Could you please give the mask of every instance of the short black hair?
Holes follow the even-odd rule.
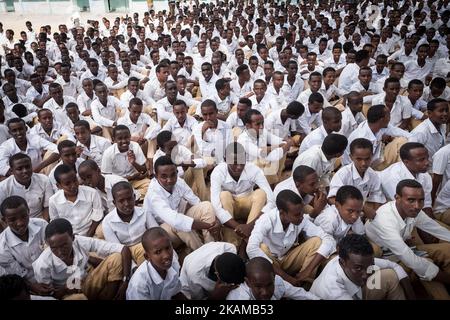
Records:
[[[312,103],[316,102],[320,103],[324,103],[324,99],[321,93],[317,92],[314,92],[313,94],[312,92],[308,99],[308,103]]]
[[[245,125],[249,123],[251,123],[251,119],[253,115],[262,115],[261,112],[255,109],[249,109],[245,114],[242,120],[244,124]]]
[[[347,199],[354,199],[362,201],[364,200],[363,196],[360,190],[357,188],[351,185],[344,185],[339,188],[336,194],[335,201],[341,204],[344,204]]]
[[[446,103],[447,108],[448,110],[448,104],[447,100],[440,98],[435,98],[437,99],[433,99],[427,103],[427,110],[430,112],[434,111],[437,108],[438,104],[442,103]]]
[[[333,107],[326,107],[322,112],[322,119],[323,123],[325,121],[333,120],[336,118],[342,119],[342,115],[340,111],[337,108]]]
[[[312,168],[308,166],[304,165],[298,165],[294,170],[292,176],[294,181],[297,182],[304,182],[307,176],[308,176],[317,172]]]
[[[24,120],[20,118],[13,118],[8,120],[7,125],[8,129],[10,129],[10,125],[16,123],[22,123],[25,127],[26,125],[26,124]]]
[[[16,274],[8,274],[0,277],[0,301],[14,300],[18,297],[24,292],[29,293],[28,287],[26,283],[25,279]]]
[[[238,103],[243,104],[244,104],[248,107],[250,108],[252,107],[252,103],[250,99],[246,98],[240,98],[238,102]]]
[[[161,149],[163,148],[165,143],[166,143],[172,139],[172,132],[167,130],[166,130],[159,132],[156,138],[156,141],[159,148]]]
[[[373,256],[374,252],[372,245],[370,244],[368,240],[364,235],[356,234],[348,234],[343,238],[342,238],[338,245],[339,257],[344,260],[348,259],[350,254],[354,254],[364,256]]]
[[[244,282],[246,272],[245,271],[245,264],[241,257],[236,254],[229,252],[225,252],[215,258],[215,263],[216,271],[218,274],[218,278],[222,281],[229,284],[239,284]]]
[[[167,155],[163,156],[162,156],[157,159],[154,164],[154,172],[157,173],[158,169],[158,167],[162,166],[171,165],[175,166],[175,165],[171,159],[171,157]]]
[[[169,239],[170,241],[170,238],[168,234],[163,228],[159,227],[153,227],[146,230],[143,235],[142,238],[141,242],[144,249],[146,251],[150,250],[149,246],[148,248],[148,243],[153,240],[165,237]]]
[[[209,107],[214,107],[215,110],[218,110],[215,101],[214,101],[210,99],[207,99],[205,100],[201,103],[200,108]]]
[[[73,235],[73,229],[71,223],[67,220],[63,218],[57,218],[50,221],[45,230],[45,238],[46,240],[56,234],[61,234],[68,233],[70,237],[71,236]]]
[[[337,154],[343,153],[346,148],[348,144],[348,141],[346,137],[340,134],[331,133],[326,137],[325,138],[322,144],[322,149],[323,153],[327,156],[333,156]]]
[[[435,77],[430,83],[430,88],[434,87],[435,88],[439,89],[444,90],[446,86],[446,82],[444,78],[440,77]]]
[[[367,119],[368,123],[375,123],[379,121],[381,119],[385,117],[387,111],[385,105],[378,104],[380,105],[374,105],[369,108],[367,114]]]
[[[76,147],[76,143],[70,140],[62,140],[64,141],[59,142],[57,146],[58,151],[61,155],[63,149],[65,148],[69,148]]]
[[[74,125],[74,129],[76,127],[83,127],[88,130],[90,131],[90,127],[89,123],[85,120],[81,120],[77,121]]]
[[[12,168],[15,161],[24,159],[28,159],[28,162],[29,160],[31,164],[31,159],[27,154],[21,153],[19,152],[10,157],[8,163],[9,161],[9,165],[11,169]]]
[[[132,98],[129,102],[129,107],[133,106],[134,105],[144,106],[143,105],[143,103],[141,99],[137,97]]]
[[[364,59],[368,59],[370,58],[369,53],[367,50],[360,50],[356,52],[355,58],[355,62],[357,63],[363,61]]]
[[[117,126],[113,128],[113,132],[112,133],[113,137],[115,137],[118,131],[126,131],[131,134],[130,130],[127,126],[123,125],[117,125]]]
[[[111,193],[113,197],[114,200],[115,198],[115,194],[120,191],[123,190],[132,190],[130,191],[134,192],[134,190],[131,184],[127,181],[120,181],[116,183],[112,186]]]
[[[60,179],[61,175],[70,173],[71,172],[75,172],[73,168],[67,165],[63,164],[57,166],[54,172],[54,177],[57,183],[60,183]]]
[[[22,206],[26,207],[28,211],[29,209],[28,205],[25,199],[19,196],[15,195],[8,197],[4,199],[0,206],[0,211],[3,217],[5,216],[6,212],[6,210],[11,209],[16,209]]]
[[[293,100],[287,105],[286,109],[287,113],[294,116],[299,117],[304,113],[305,109],[305,108],[302,103],[299,102],[295,100]]]
[[[416,142],[407,142],[401,146],[399,151],[400,157],[402,161],[407,160],[411,160],[411,153],[410,155],[411,150],[421,148],[425,148],[425,147],[422,143]]]
[[[276,206],[278,210],[282,210],[286,212],[288,209],[287,205],[288,203],[297,205],[298,204],[303,204],[302,199],[298,194],[291,190],[283,190],[277,195],[276,200]]]
[[[367,139],[363,138],[357,138],[350,143],[350,154],[353,154],[354,150],[357,149],[370,149],[371,153],[373,153],[373,145],[371,141]]]
[[[410,188],[423,189],[423,188],[422,184],[415,180],[411,179],[404,179],[399,182],[396,187],[396,194],[400,196],[402,195],[402,193],[403,189],[407,187]]]
[[[83,161],[79,166],[78,170],[80,170],[85,167],[89,168],[93,170],[98,170],[99,168],[98,164],[93,160],[92,159],[88,159],[88,160]]]
[[[411,89],[413,85],[419,85],[424,86],[424,84],[421,80],[417,79],[415,79],[411,80],[408,84],[408,90],[410,90]]]

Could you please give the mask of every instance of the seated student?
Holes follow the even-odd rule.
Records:
[[[437,195],[436,199],[434,203],[433,212],[435,219],[442,222],[447,225],[450,226],[450,181],[447,181],[442,187]]]
[[[228,144],[232,142],[232,131],[230,126],[225,122],[217,118],[218,112],[217,107],[214,101],[207,99],[202,102],[200,107],[202,116],[204,121],[197,124],[194,128],[193,133],[198,149],[199,155],[205,159],[209,165],[212,162],[219,163],[223,161],[225,149]]]
[[[182,145],[189,149],[193,146],[194,140],[193,135],[193,131],[198,122],[194,117],[188,114],[188,107],[183,100],[177,100],[173,106],[173,114],[166,123],[160,131],[170,131],[174,136],[177,142]]]
[[[240,284],[244,282],[245,272],[245,264],[241,257],[236,254],[236,247],[230,243],[224,242],[211,242],[202,246],[185,257],[180,273],[180,279],[182,288],[182,292],[189,300],[201,300],[205,299],[212,300],[224,300],[231,290],[235,289]]]
[[[145,260],[134,273],[127,288],[126,297],[127,300],[159,300],[186,299],[181,292],[181,283],[179,277],[180,267],[169,236],[165,230],[159,227],[152,227],[144,232],[142,236],[142,244]]]
[[[281,278],[280,276],[276,275],[272,264],[267,259],[260,257],[255,257],[246,263],[246,272],[245,281],[229,293],[226,299],[229,300],[278,300],[282,299],[301,300],[318,300],[319,298],[300,287],[296,287]]]
[[[376,85],[376,83],[379,79],[383,78],[388,77],[390,71],[386,68],[387,64],[388,57],[383,54],[381,54],[376,57],[375,66],[371,66],[372,74],[372,78],[371,82]]]
[[[357,187],[349,185],[344,185],[339,188],[336,193],[334,205],[329,206],[322,211],[314,220],[314,224],[320,227],[324,231],[332,236],[337,243],[349,233],[364,234],[365,232],[364,226],[360,216],[363,209],[363,196]]]
[[[290,190],[283,190],[277,195],[276,202],[276,208],[264,213],[257,221],[249,239],[246,250],[250,259],[258,256],[266,258],[273,263],[275,273],[294,286],[299,286],[305,281],[311,282],[315,277],[319,265],[333,253],[335,249],[335,241],[331,236],[315,225],[308,219],[304,219],[303,212],[304,206],[301,198],[294,192]],[[303,232],[304,233],[306,241],[299,245],[298,235]]]
[[[35,294],[42,295],[48,295],[53,290],[49,285],[36,283],[34,272],[32,264],[39,256],[45,247],[43,246],[45,239],[44,234],[47,223],[44,219],[30,218],[30,211],[28,207],[27,202],[24,198],[17,196],[10,196],[3,200],[0,207],[2,219],[8,227],[0,234],[0,267],[8,274],[15,274],[24,278],[31,291]]]
[[[105,78],[104,82],[108,89],[112,94],[114,96],[119,99],[127,90],[127,84],[130,78],[127,77],[124,73],[120,73],[116,65],[114,64],[109,64],[107,68],[107,72],[108,76]],[[82,81],[91,80],[89,79],[85,79]],[[136,77],[137,81],[140,80]],[[128,60],[128,64],[130,64]]]
[[[282,89],[284,82],[284,74],[279,71],[275,71],[272,76],[272,83],[267,86],[267,90],[265,95],[269,100],[269,107],[270,107],[269,111],[273,111],[278,110],[287,106],[286,98]],[[260,81],[264,82],[263,80],[259,79],[255,81]],[[256,106],[256,101],[251,101],[255,103]],[[269,114],[265,113],[265,116]]]
[[[357,128],[359,124],[366,120],[362,112],[363,104],[363,98],[361,94],[355,91],[352,91],[346,95],[346,106],[342,113],[341,129],[339,133],[349,138],[350,134]]]
[[[287,102],[295,101],[304,88],[304,81],[298,73],[298,65],[296,61],[292,60],[288,61],[287,73],[284,80],[282,90],[283,94]],[[264,73],[260,78],[264,79]]]
[[[86,186],[80,186],[74,169],[67,165],[63,164],[56,167],[54,174],[57,186],[60,190],[50,197],[49,202],[49,216],[51,221],[57,218],[64,218],[70,221],[76,234],[84,235],[89,237],[93,236],[98,226],[103,218],[103,210],[100,197],[96,190]]]
[[[176,166],[169,156],[162,156],[155,161],[154,168],[155,176],[150,183],[148,192],[144,200],[144,209],[152,214],[158,223],[168,232],[175,247],[178,248],[183,243],[187,245],[188,249],[195,250],[200,247],[203,243],[196,231],[201,229],[204,242],[209,242],[213,241],[217,238],[220,225],[219,221],[215,217],[214,209],[209,201],[200,202],[200,200],[189,187],[184,180],[178,179]],[[187,209],[187,202],[190,206]]]
[[[58,299],[78,299],[101,300],[124,299],[131,272],[131,254],[128,247],[115,243],[111,243],[101,240],[74,234],[70,221],[59,218],[50,222],[45,230],[45,241],[48,246],[34,262],[33,267],[37,283],[49,285],[53,292],[52,296]],[[102,258],[91,257],[90,253],[94,253]]]
[[[415,295],[408,277],[402,267],[395,263],[388,260],[375,258],[373,248],[365,236],[357,234],[348,234],[338,243],[339,256],[334,257],[325,267],[320,274],[314,281],[310,290],[310,293],[315,295],[322,299],[331,300],[403,300],[408,299],[415,300]]]
[[[235,141],[226,147],[226,161],[216,166],[213,170],[211,176],[211,201],[219,221],[226,227],[223,230],[225,240],[239,247],[240,241],[239,237],[246,239],[250,236],[251,231],[266,202],[267,198],[272,198],[272,191],[268,182],[260,168],[253,164],[246,161],[246,153],[244,147]],[[254,190],[255,184],[260,189]]]
[[[93,160],[100,166],[101,166],[103,155],[107,148],[111,146],[111,142],[107,139],[97,135],[91,134],[90,125],[86,120],[80,120],[74,124],[74,130],[77,141],[77,152],[80,158],[88,160],[89,159]]]
[[[421,121],[425,120],[428,116],[423,113],[427,110],[427,102],[422,99],[424,89],[424,85],[419,79],[414,79],[409,82],[407,90],[408,90],[408,93],[406,102],[410,104],[412,117],[411,126],[412,130],[421,123]]]
[[[322,124],[321,115],[323,107],[324,100],[321,94],[316,92],[317,93],[312,93],[309,97],[307,101],[307,107],[305,107],[305,111],[299,119],[299,125],[304,134],[307,135],[314,129],[319,128]]]
[[[89,124],[92,132],[95,133],[101,133],[102,129],[98,126],[95,125],[91,117],[81,115],[80,112],[79,107],[74,103],[69,103],[66,107],[66,114],[70,121],[68,123],[68,128],[65,129],[70,133],[72,137],[75,137],[74,126],[78,121],[83,120],[87,121]]]
[[[427,102],[429,102],[434,99],[443,99],[448,101],[450,98],[450,88],[448,88],[445,79],[444,79],[440,77],[435,77],[430,83],[429,87],[425,87],[422,98]]]
[[[328,187],[330,183],[330,178],[331,172],[335,169],[335,165],[337,158],[341,157],[347,146],[347,138],[342,135],[332,133],[326,136],[322,144],[313,146],[308,150],[300,154],[295,160],[293,166],[293,170],[300,165],[305,165],[314,169],[319,177],[319,183],[322,188]]]
[[[201,158],[195,157],[193,153],[186,147],[177,143],[174,138],[171,132],[167,131],[161,131],[156,138],[157,142],[158,148],[153,159],[153,165],[157,159],[162,156],[169,156],[177,166],[178,174],[201,200],[205,201],[209,199],[208,191],[205,182],[204,173],[203,169],[207,166],[205,161]]]
[[[121,99],[123,109],[129,108],[130,102],[132,99],[137,98],[141,100],[144,107],[154,107],[156,103],[151,97],[145,95],[143,91],[139,89],[139,79],[135,77],[130,77],[128,80],[127,91],[126,91],[120,95],[120,101]]]
[[[236,106],[236,111],[232,111],[227,118],[226,123],[232,128],[233,138],[236,139],[245,128],[245,126],[243,122],[243,119],[247,111],[252,108],[252,103],[250,99],[246,98],[240,98]]]
[[[128,181],[122,181],[117,183],[113,186],[111,191],[113,198],[113,202],[116,208],[106,215],[102,222],[102,227],[105,240],[109,242],[118,243],[128,246],[131,252],[132,257],[138,266],[145,260],[144,255],[144,250],[141,244],[142,237],[145,231],[153,227],[158,226],[152,214],[140,207],[135,206],[135,199],[134,190]]]
[[[304,112],[304,106],[299,102],[294,100],[289,103],[286,108],[272,111],[265,120],[264,125],[265,129],[270,133],[275,135],[282,139],[292,138],[293,146],[298,147],[305,135],[300,133],[301,129],[298,124],[298,120]]]
[[[433,157],[436,152],[445,145],[446,139],[446,125],[448,121],[449,107],[448,101],[441,99],[433,99],[427,103],[428,118],[411,131],[411,135],[408,141],[422,143],[427,148],[430,162],[432,163]]]
[[[113,129],[113,138],[114,144],[109,147],[104,151],[101,166],[102,173],[107,174],[113,174],[118,175],[128,180],[132,184],[133,188],[139,191],[142,200],[146,193],[150,181],[147,177],[148,175],[148,171],[146,166],[147,160],[138,143],[131,140],[130,130],[125,125],[119,125]]]
[[[325,137],[332,133],[337,133],[341,130],[342,122],[342,115],[340,111],[336,108],[332,107],[328,107],[323,110],[321,115],[322,121],[322,125],[309,133],[302,141],[300,146],[299,153],[302,153],[309,149],[315,145],[322,145]]]
[[[83,89],[77,99],[76,104],[78,105],[80,112],[82,116],[91,116],[92,114],[91,105],[93,101],[94,101],[96,97],[94,91],[94,85],[92,80],[90,79],[85,79],[81,82],[82,84],[82,89]]]
[[[27,127],[24,121],[18,118],[9,119],[7,126],[12,137],[0,145],[0,176],[9,176],[11,173],[11,169],[9,165],[9,158],[18,153],[24,153],[30,156],[32,163],[34,172],[39,172],[58,160],[59,156],[56,145],[38,136],[33,136],[27,133]],[[44,150],[48,152],[43,159],[42,154]]]
[[[389,124],[390,118],[390,113],[388,108],[383,105],[374,105],[368,110],[367,117],[367,121],[362,122],[350,135],[348,139],[349,144],[357,138],[365,138],[372,142],[373,146],[373,155],[371,167],[377,170],[381,170],[398,161],[398,149],[407,141],[406,139],[410,137],[410,133],[397,127],[394,127]],[[342,164],[348,164],[352,161],[349,156],[349,148],[347,148],[342,159]],[[383,141],[387,143],[383,153],[382,151]]]
[[[216,93],[211,99],[215,102],[218,109],[218,118],[221,120],[226,121],[226,120],[233,105],[232,97],[230,93],[231,92],[230,81],[222,78],[217,80],[215,85]],[[198,109],[196,114],[200,115],[200,110]]]
[[[395,199],[396,191],[395,189],[398,182],[404,179],[412,179],[418,181],[422,186],[425,192],[424,204],[423,211],[427,213],[430,217],[433,217],[432,210],[432,200],[431,196],[432,184],[432,178],[428,172],[429,162],[429,158],[427,149],[423,144],[415,142],[407,142],[400,149],[400,155],[401,161],[390,166],[379,173],[382,190],[387,199],[391,201]]]
[[[63,95],[63,90],[60,84],[54,83],[49,84],[49,93],[52,98],[45,103],[44,102],[43,109],[48,109],[52,111],[55,121],[64,126],[68,123],[68,119],[64,111],[68,103],[74,103],[76,102],[74,97],[68,96]]]
[[[329,107],[330,103],[325,99],[325,93],[322,89],[322,77],[321,73],[317,72],[312,72],[309,76],[308,82],[309,88],[301,92],[296,100],[303,104],[305,106],[312,102],[320,102],[323,107]],[[314,93],[314,98],[310,102],[310,98]],[[310,117],[312,112],[307,114],[307,116]],[[319,97],[320,94],[321,100]]]
[[[378,93],[378,88],[375,83],[372,82],[372,70],[370,67],[366,66],[367,67],[362,67],[359,69],[358,82],[354,83],[350,88],[350,91],[355,91],[360,93],[363,97],[366,96],[373,95]]]
[[[284,167],[285,157],[287,153],[292,145],[292,139],[288,138],[284,140],[264,129],[264,116],[258,111],[253,109],[249,109],[244,117],[245,130],[240,134],[237,140],[245,149],[247,156],[247,161],[254,163],[263,170],[264,174],[271,185],[275,185],[279,180]]]
[[[335,83],[337,75],[337,71],[332,67],[328,67],[323,70],[323,80],[320,91],[324,94],[324,99],[328,101],[332,105],[341,108],[340,102],[342,101],[341,98],[345,95],[346,91],[338,88],[334,83]]]
[[[40,109],[37,114],[39,123],[35,125],[29,130],[29,134],[39,136],[48,141],[56,144],[60,141],[67,139],[75,141],[74,137],[68,129],[57,122],[54,121],[53,117],[53,113],[48,109]]]
[[[278,107],[271,94],[267,92],[267,83],[263,80],[259,79],[254,81],[253,87],[253,91],[254,95],[249,98],[252,104],[252,109],[258,110],[262,115],[266,116],[272,111],[280,109],[282,106]],[[284,79],[282,74],[279,74],[278,79]]]
[[[107,86],[100,82],[95,87],[95,94],[97,98],[92,102],[91,107],[92,117],[96,125],[102,127],[103,131],[103,137],[111,141],[111,134],[113,127],[117,126],[117,121],[122,111],[122,106],[120,100],[108,94]]]
[[[364,138],[359,138],[352,141],[350,145],[350,157],[352,161],[351,163],[340,168],[333,176],[331,180],[328,195],[329,202],[333,204],[335,200],[336,193],[342,186],[349,185],[356,187],[361,192],[364,199],[364,208],[363,206],[364,217],[372,219],[374,217],[376,209],[382,204],[386,203],[386,199],[382,192],[380,179],[378,175],[370,166],[373,154],[372,153],[373,147],[371,142]]]
[[[56,164],[50,172],[48,176],[54,192],[58,191],[57,183],[55,179],[54,174],[56,167],[62,164],[64,164],[70,167],[78,174],[78,169],[79,165],[83,162],[83,159],[79,158],[77,154],[76,144],[69,140],[63,140],[58,145],[58,153],[59,151],[61,161]]]
[[[117,125],[124,125],[128,127],[131,133],[131,141],[137,142],[141,147],[145,155],[151,160],[153,158],[156,147],[156,136],[161,129],[161,126],[154,121],[148,114],[142,112],[143,110],[143,101],[139,98],[132,98],[129,102],[128,108],[125,114],[117,120]]]
[[[49,94],[48,87],[48,85],[44,85],[41,80],[38,74],[34,73],[30,75],[30,82],[32,86],[28,89],[26,95],[26,99],[34,104],[37,107],[41,109],[45,102],[46,102],[51,98]],[[34,66],[33,68],[33,73],[34,71]]]
[[[389,249],[402,264],[415,273],[420,279],[427,292],[435,299],[442,299],[449,300],[450,296],[445,287],[450,283],[450,267],[448,263],[450,256],[450,231],[444,228],[422,211],[424,199],[424,189],[420,183],[414,180],[407,179],[399,182],[396,188],[395,200],[389,202],[379,208],[374,219],[366,222],[365,227],[368,238],[384,249]],[[423,244],[422,239],[417,235],[411,236],[415,227],[447,242]],[[417,256],[409,246],[414,245],[417,249],[428,253],[428,258]]]

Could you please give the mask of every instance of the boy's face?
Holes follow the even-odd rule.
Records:
[[[336,73],[333,71],[329,71],[331,72],[327,72],[327,73],[323,78],[323,80],[326,85],[330,85],[334,83],[336,78]]]
[[[257,99],[262,99],[264,96],[267,88],[265,84],[263,83],[255,83],[253,89],[254,92]]]
[[[412,85],[408,92],[409,97],[413,99],[414,100],[418,100],[423,94],[424,86],[422,85]]]
[[[60,189],[64,190],[64,194],[67,196],[76,196],[78,193],[79,184],[75,171],[70,171],[70,172],[60,175],[60,182],[57,182],[57,187]]]
[[[143,105],[138,104],[134,104],[129,107],[129,113],[131,121],[136,122],[137,122],[142,112],[143,106]]]
[[[342,117],[334,117],[334,118],[323,121],[323,124],[326,129],[333,132],[339,132],[341,128],[342,124]]]
[[[430,91],[432,96],[435,97],[439,97],[444,92],[445,88],[444,89],[433,87],[435,86],[430,86]]]
[[[70,261],[72,255],[73,249],[72,245],[74,237],[66,232],[62,234],[56,234],[46,239],[46,241],[50,248],[53,254],[59,258],[64,261]]]
[[[179,123],[183,123],[186,120],[187,116],[187,107],[182,104],[178,105],[174,105],[173,108],[173,112],[176,118]]]
[[[20,122],[16,123],[11,123],[9,126],[9,132],[16,142],[22,142],[26,141],[26,133],[27,129],[24,123]]]
[[[363,70],[359,72],[359,78],[360,82],[364,85],[369,85],[372,79],[372,74],[371,70]]]
[[[355,223],[360,216],[363,208],[363,201],[361,200],[348,198],[342,205],[338,202],[336,202],[336,207],[339,213],[339,214],[346,224],[351,225]]]
[[[20,237],[21,236],[25,236],[28,231],[29,217],[29,210],[25,205],[21,205],[17,208],[11,209],[6,209],[3,217],[2,218],[3,220],[11,230],[15,234]]]
[[[251,132],[257,136],[258,136],[261,131],[263,130],[264,126],[264,119],[263,115],[259,114],[253,114],[251,117],[250,122],[246,124],[247,129]]]
[[[312,92],[316,92],[321,88],[322,82],[322,77],[318,76],[314,76],[310,78],[309,83],[310,87]]]
[[[322,109],[323,107],[323,103],[322,103],[315,101],[316,102],[308,103],[309,109],[312,114],[319,113]]]
[[[370,275],[367,271],[370,266],[374,264],[374,260],[373,255],[364,256],[356,254],[350,253],[346,260],[339,258],[339,262],[345,273],[350,280],[357,285],[362,287],[366,284],[367,280]]]
[[[370,166],[372,159],[372,153],[370,149],[360,148],[355,148],[350,156],[355,166],[360,173],[365,173]]]
[[[103,86],[96,86],[95,93],[98,98],[102,101],[106,101],[108,96],[108,91],[106,87],[106,86],[101,85]]]
[[[397,206],[406,217],[415,218],[424,207],[424,192],[423,188],[416,188],[404,187],[402,190],[401,195],[396,194],[395,197]]]
[[[187,82],[185,79],[179,78],[181,79],[177,79],[176,83],[177,89],[179,93],[184,93],[186,88]]]
[[[91,168],[87,166],[83,166],[79,169],[78,173],[82,181],[82,184],[88,186],[92,188],[96,188],[99,184],[100,176],[101,175],[100,170],[94,170]]]
[[[383,59],[377,59],[376,62],[376,68],[378,72],[383,72],[381,71],[385,68],[386,64],[385,60]]]
[[[32,173],[32,164],[30,159],[21,159],[15,160],[12,164],[12,172],[14,176],[14,177],[17,181],[18,182],[23,185],[27,185],[31,181]]]
[[[217,113],[218,113],[217,109],[212,106],[203,106],[205,107],[201,107],[201,111],[202,117],[204,120],[205,121],[210,121],[215,124],[216,126],[218,122],[217,117]]]
[[[287,68],[288,74],[289,76],[293,77],[297,74],[298,70],[298,65],[296,64],[290,63]]]
[[[74,129],[75,134],[78,141],[79,141],[83,144],[89,146],[91,134],[89,130],[83,126],[75,126]]]
[[[52,130],[53,126],[53,116],[51,111],[44,111],[39,113],[39,117],[38,118],[44,130],[48,131]]]
[[[212,76],[213,74],[212,67],[210,66],[202,66],[201,69],[203,77],[204,75],[205,80],[209,81],[209,80]]]
[[[111,68],[108,68],[108,76],[112,78],[110,79],[117,80],[118,76],[118,69],[113,67],[109,67]]]
[[[178,94],[176,84],[173,82],[169,82],[171,83],[166,84],[165,88],[165,92],[168,99],[173,101],[175,98],[176,100],[177,92]]]
[[[238,118],[242,119],[247,111],[249,110],[249,107],[245,104],[239,103],[237,104],[237,108],[236,110]]]
[[[79,119],[79,111],[77,107],[69,107],[71,108],[67,108],[66,111],[67,115],[72,122],[72,123],[76,123]]]
[[[303,220],[303,205],[302,203],[298,204],[287,203],[287,211],[281,210],[280,211],[280,215],[282,222],[283,222],[296,225],[300,225]]]
[[[117,209],[120,214],[130,216],[133,214],[135,203],[135,199],[133,190],[130,188],[128,189],[123,189],[118,191],[113,195],[114,199],[113,202]]]
[[[448,120],[449,107],[447,102],[440,102],[442,103],[438,103],[436,108],[431,112],[429,112],[429,116],[430,120],[436,123],[441,124],[446,124]]]
[[[313,174],[308,175],[303,182],[295,182],[298,191],[303,193],[312,195],[313,194],[317,192],[319,187],[319,182],[318,175],[315,173],[311,173]]]
[[[275,289],[274,281],[275,279],[275,274],[261,271],[259,271],[248,275],[245,279],[246,283],[249,287],[251,289],[252,293],[256,300],[270,300],[274,293]]]
[[[166,271],[171,268],[173,257],[173,249],[172,244],[169,238],[164,236],[151,240],[146,244],[147,249],[144,254],[144,256],[153,266],[158,272],[162,272]]]
[[[390,73],[390,76],[395,78],[400,79],[403,77],[405,71],[405,67],[401,65],[398,65],[394,66]]]
[[[335,60],[339,59],[339,58],[341,54],[341,49],[333,49],[332,51],[333,57]]]
[[[115,132],[114,141],[117,145],[120,152],[125,152],[129,150],[130,141],[131,137],[130,132],[127,130],[119,130]]]
[[[389,82],[385,87],[384,90],[386,92],[386,96],[393,97],[394,97],[398,96],[400,89],[400,83]]]
[[[62,149],[60,156],[63,163],[67,165],[71,166],[75,165],[77,159],[76,148],[75,146],[71,147],[67,147]]]
[[[163,188],[169,192],[172,192],[173,188],[175,185],[177,181],[177,169],[175,165],[162,165],[164,166],[159,166],[156,171],[156,178]]]
[[[283,86],[284,82],[284,76],[279,74],[274,74],[273,77],[273,86],[278,89],[279,89]]]

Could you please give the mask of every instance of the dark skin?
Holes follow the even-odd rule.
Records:
[[[404,187],[401,192],[401,194],[395,194],[395,204],[399,214],[402,219],[411,218],[417,217],[420,211],[423,210],[424,202],[424,192],[423,188],[416,188]],[[445,272],[441,268],[433,281],[438,281],[446,284],[450,284],[450,274]]]
[[[27,242],[29,238],[29,211],[28,207],[24,205],[21,205],[16,208],[6,209],[2,217],[2,221],[8,226],[14,235],[24,242]],[[39,295],[50,295],[53,290],[53,286],[46,284],[40,284],[26,281],[27,285],[32,293]]]
[[[135,197],[132,188],[127,189],[122,189],[118,191],[113,194],[113,202],[116,207],[119,218],[124,222],[128,223],[132,220],[134,212],[135,201]]]
[[[398,96],[400,89],[400,83],[398,82],[390,82],[385,85],[383,90],[384,90],[386,94],[385,99],[385,103],[389,110],[392,110],[394,104]],[[410,126],[411,118],[406,118],[408,119],[403,119],[398,127],[407,131]]]
[[[213,261],[211,266],[210,269],[210,274],[209,272],[208,278],[215,282],[215,286],[212,292],[210,292],[208,296],[208,300],[223,300],[226,298],[230,291],[238,287],[240,285],[232,283],[227,283],[221,280],[219,276],[219,273],[217,272],[216,263],[218,257],[216,257]],[[215,273],[211,274],[211,272],[212,271]]]
[[[20,159],[13,161],[11,168],[12,173],[14,176],[16,181],[23,186],[28,189],[31,184],[33,171],[32,170],[32,164],[30,159],[24,158],[25,159]],[[44,220],[49,221],[49,207],[43,207],[41,213]]]
[[[96,170],[92,169],[87,166],[80,166],[79,171],[78,173],[81,179],[83,185],[85,185],[95,189],[97,189],[105,193],[106,193],[105,186],[105,178],[101,173],[100,169],[97,166]]]
[[[274,287],[275,279],[275,272],[266,272],[262,270],[253,270],[253,272],[246,274],[245,281],[248,286],[251,290],[253,295],[256,300],[270,300],[273,295],[275,291],[275,285]]]
[[[127,130],[116,130],[114,138],[114,142],[117,143],[118,148],[121,153],[126,152],[127,154],[128,160],[133,167],[138,171],[130,176],[124,177],[129,181],[137,180],[141,180],[145,178],[147,173],[147,169],[145,163],[141,165],[136,162],[136,157],[133,151],[129,149],[131,138],[130,132]]]
[[[319,190],[319,181],[318,177],[316,173],[313,173],[305,177],[304,181],[294,181],[297,189],[303,199],[308,195],[310,195],[314,197],[310,204],[313,206],[313,211],[309,215],[313,218],[317,217],[322,211],[326,207],[327,201],[326,194]]]

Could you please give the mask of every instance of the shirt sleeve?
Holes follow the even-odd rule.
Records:
[[[102,116],[99,111],[97,106],[93,103],[91,106],[92,117],[96,124],[100,126],[111,127],[113,126],[114,121],[105,117]]]
[[[26,277],[28,272],[27,269],[20,265],[19,263],[14,257],[9,248],[6,244],[4,239],[6,238],[4,236],[3,239],[3,243],[0,244],[0,267],[3,267],[7,273],[8,274],[14,274],[18,275],[22,277]]]
[[[216,170],[213,170],[211,177],[211,203],[215,211],[216,216],[222,224],[224,224],[233,218],[231,214],[226,210],[223,207],[220,200],[220,194],[222,191],[221,184],[225,178],[219,173],[222,173],[218,170],[221,167],[216,167]]]
[[[333,237],[314,224],[307,219],[304,229],[305,233],[308,238],[315,237],[319,237],[322,241],[317,253],[321,255],[326,258],[336,251],[336,243]]]
[[[401,266],[394,262],[387,259],[383,259],[375,258],[374,261],[375,266],[379,267],[381,269],[393,269],[397,275],[399,280],[401,280],[409,276],[407,274]]]
[[[261,257],[265,258],[272,263],[272,261],[264,252],[260,247],[263,242],[264,238],[270,233],[272,229],[272,225],[269,219],[267,218],[269,213],[265,213],[264,215],[257,220],[249,238],[247,246],[246,251],[250,259],[257,257]]]
[[[169,112],[168,113],[165,109],[165,107],[162,103],[158,102],[156,103],[157,115],[159,120],[169,120],[173,113]]]
[[[113,243],[120,243],[120,241],[116,234],[112,228],[109,222],[103,219],[102,226],[105,241]]]

